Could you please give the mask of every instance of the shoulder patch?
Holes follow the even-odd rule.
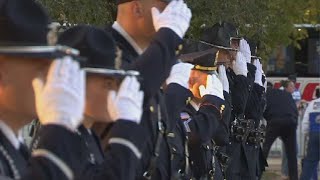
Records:
[[[190,115],[189,114],[185,112],[181,112],[180,115],[181,120],[184,120],[185,121],[190,119]]]

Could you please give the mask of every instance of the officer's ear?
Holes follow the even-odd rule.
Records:
[[[143,5],[141,1],[132,1],[131,4],[132,2],[132,7],[131,5],[132,11],[134,16],[140,18],[144,16],[144,12]]]

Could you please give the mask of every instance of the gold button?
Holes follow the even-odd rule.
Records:
[[[153,112],[154,112],[154,107],[152,106],[150,106],[150,111]]]
[[[181,43],[178,47],[179,50],[181,51],[183,49],[183,45]]]
[[[190,97],[188,97],[187,101],[186,99],[186,104],[189,104],[191,102],[192,98]]]
[[[177,55],[179,55],[180,51],[178,50],[174,53]]]

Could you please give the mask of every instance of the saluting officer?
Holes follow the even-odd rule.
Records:
[[[263,112],[264,107],[262,99],[265,89],[263,85],[263,81],[265,81],[265,76],[263,79],[263,71],[259,59],[256,55],[257,48],[256,44],[250,41],[249,50],[247,44],[243,44],[244,41],[240,41],[237,29],[233,26],[229,25],[229,31],[232,37],[231,42],[232,47],[236,48],[240,48],[241,42],[243,45],[241,49],[245,52],[251,52],[251,59],[247,58],[248,75],[247,76],[249,83],[250,90],[248,99],[246,104],[244,116],[248,128],[243,130],[247,132],[246,139],[242,139],[244,152],[239,155],[244,156],[246,161],[242,161],[247,163],[246,165],[244,162],[243,166],[247,165],[248,169],[244,169],[244,175],[246,170],[249,172],[246,179],[255,179],[260,176],[261,172],[266,164],[265,158],[263,158],[260,143],[263,140],[264,128],[260,126],[260,122]],[[256,156],[252,156],[253,153]],[[248,53],[246,53],[248,57]]]
[[[249,69],[248,77],[251,77],[252,90],[251,90],[247,104],[245,112],[245,116],[247,120],[253,122],[252,128],[249,132],[246,142],[247,147],[246,150],[246,156],[248,159],[250,172],[252,179],[256,179],[256,177],[259,177],[267,164],[262,152],[261,144],[264,140],[265,128],[260,122],[262,119],[264,107],[263,101],[263,97],[266,91],[264,84],[266,83],[265,75],[264,77],[263,72],[262,65],[260,61],[261,58],[256,56],[257,48],[256,43],[249,41],[250,47],[252,54],[251,58],[253,62],[248,64],[248,67],[251,66],[250,71]],[[252,154],[256,154],[256,157],[252,156]]]
[[[144,94],[140,89],[140,84],[137,79],[139,73],[135,71],[124,71],[119,68],[119,63],[121,63],[121,56],[111,35],[102,30],[91,26],[81,25],[69,29],[61,34],[57,43],[78,49],[80,51],[80,55],[88,60],[82,65],[86,75],[86,98],[83,124],[77,129],[77,134],[81,137],[84,147],[85,160],[87,160],[86,167],[81,173],[77,175],[79,179],[93,180],[108,179],[123,179],[127,180],[135,178],[136,172],[135,168],[141,158],[146,135],[140,123],[142,112],[142,106]],[[108,142],[102,142],[108,146],[108,150],[104,153],[101,147],[100,140],[91,129],[93,123],[113,123],[108,134],[109,137]],[[38,145],[35,142],[34,146]]]
[[[207,162],[213,162],[201,157],[201,148],[206,147],[209,143],[211,148],[211,139],[218,137],[219,132],[218,129],[226,129],[222,121],[222,115],[225,109],[223,91],[221,83],[215,74],[211,74],[216,70],[216,67],[210,67],[212,58],[215,58],[214,50],[212,53],[206,53],[205,55],[201,55],[193,61],[194,65],[183,63],[176,64],[172,69],[171,73],[167,81],[168,86],[166,90],[166,99],[168,103],[168,111],[175,115],[174,117],[178,119],[178,127],[180,138],[183,139],[180,144],[175,145],[178,156],[174,162],[182,162],[184,163],[182,171],[186,179],[194,178],[198,179],[202,176],[208,176],[210,171],[212,171],[214,167],[208,166]],[[197,160],[205,161],[205,164],[199,164]],[[188,97],[193,97],[189,103]],[[213,151],[212,147],[210,150],[206,149],[205,151]],[[213,155],[209,158],[213,159]],[[201,172],[197,171],[201,168]],[[198,150],[197,153],[194,149]],[[186,101],[188,105],[186,107]]]
[[[244,110],[249,91],[249,84],[247,78],[247,69],[246,60],[247,52],[240,49],[240,51],[232,46],[230,41],[232,38],[230,31],[230,24],[225,22],[220,22],[209,28],[205,29],[204,34],[200,41],[203,45],[201,46],[205,48],[205,44],[219,48],[219,56],[223,57],[217,61],[217,65],[222,64],[227,68],[227,75],[229,84],[229,93],[231,97],[232,107],[232,111],[230,119],[226,120],[231,132],[231,136],[238,136],[233,133],[233,124],[243,119],[244,114]],[[244,161],[239,159],[241,151],[241,143],[235,141],[234,143],[232,139],[230,143],[227,148],[227,153],[231,158],[230,162],[228,163],[230,167],[226,169],[227,179],[237,178],[233,177],[233,173],[236,177],[240,172],[240,168],[243,167],[238,164]],[[243,40],[239,41],[243,43]]]
[[[1,113],[0,122],[0,179],[8,178],[19,179],[42,179],[46,180],[55,179],[59,180],[64,179],[73,179],[77,173],[83,169],[83,163],[81,159],[83,147],[82,149],[80,138],[74,132],[76,128],[81,122],[83,112],[85,91],[84,86],[85,79],[84,72],[79,69],[79,63],[69,56],[77,55],[78,51],[67,47],[55,46],[56,37],[52,31],[49,31],[48,24],[50,23],[46,14],[42,8],[32,0],[2,0],[0,3],[1,12],[0,45],[0,92],[0,109]],[[38,117],[43,128],[37,136],[39,149],[35,150],[31,155],[22,143],[18,140],[17,135],[20,128],[30,122]]]
[[[166,142],[166,138],[172,138],[172,131],[175,127],[176,122],[171,122],[166,118],[165,109],[164,110],[165,103],[160,91],[160,86],[164,83],[170,72],[171,67],[176,61],[176,56],[182,48],[181,43],[185,33],[188,29],[191,17],[191,11],[182,0],[164,1],[166,0],[145,0],[141,1],[127,0],[118,0],[118,11],[117,20],[112,27],[112,33],[118,46],[122,52],[122,60],[121,67],[127,70],[135,70],[139,72],[143,80],[141,86],[145,94],[145,98],[143,106],[143,112],[141,124],[148,134],[146,141],[147,145],[138,167],[137,179],[170,179],[170,158],[174,148],[169,148]]]
[[[265,90],[262,81],[262,66],[259,59],[252,58],[254,62],[247,67],[254,66],[249,70],[248,77],[251,77],[250,81],[252,88],[248,99],[247,104],[245,111],[245,118],[248,122],[253,123],[252,127],[249,131],[249,134],[245,142],[246,146],[245,151],[250,173],[250,179],[256,179],[257,175],[257,171],[260,166],[258,165],[259,161],[260,144],[262,140],[261,132],[260,123],[263,107],[261,106],[262,98],[263,94]],[[255,156],[252,154],[256,154]]]
[[[199,111],[199,106],[203,100],[197,87],[206,84],[206,77],[209,75],[217,77],[217,68],[216,63],[219,58],[223,60],[223,57],[219,55],[218,49],[208,46],[207,50],[200,51],[191,44],[197,44],[196,42],[188,45],[192,48],[186,51],[196,51],[186,54],[180,56],[185,61],[189,61],[194,65],[189,82],[189,86],[194,95],[189,104],[181,114],[181,119],[185,120],[185,125],[189,135],[189,141],[191,165],[193,172],[193,176],[197,179],[203,179],[212,178],[223,179],[222,168],[224,167],[221,157],[223,157],[218,146],[225,146],[228,142],[228,132],[227,125],[225,121],[226,114],[230,108],[230,98],[226,88],[228,91],[228,81],[225,73],[225,69],[222,65],[219,77],[222,83],[218,80],[212,84],[216,91],[213,95],[217,99],[214,99],[214,103],[218,103],[220,98],[222,100],[226,99],[226,101],[221,104],[221,114],[216,114],[215,118],[203,113],[204,112]]]
[[[226,174],[227,179],[239,179],[242,173],[245,177],[248,171],[247,165],[243,165],[242,163],[246,163],[246,159],[241,159],[243,153],[242,138],[245,134],[234,129],[243,129],[241,126],[244,119],[244,112],[247,100],[249,93],[249,82],[247,78],[248,69],[246,64],[248,60],[245,59],[251,58],[249,47],[245,40],[233,35],[231,30],[235,29],[233,25],[229,23],[224,22],[220,22],[212,26],[215,28],[206,30],[209,35],[211,31],[211,34],[219,34],[210,39],[210,36],[204,36],[208,39],[201,40],[203,44],[211,44],[220,49],[219,54],[222,52],[224,59],[217,62],[219,64],[223,64],[227,69],[227,74],[229,85],[229,93],[231,97],[232,107],[232,111],[228,125],[229,125],[231,134],[231,141],[227,148],[227,153],[230,157]],[[236,39],[240,45],[240,48],[234,47],[231,40]],[[239,126],[240,128],[236,128]]]

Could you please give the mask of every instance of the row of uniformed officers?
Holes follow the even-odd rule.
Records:
[[[263,139],[264,129],[260,124],[264,107],[265,78],[259,58],[255,54],[256,49],[255,45],[250,46],[246,40],[238,35],[237,28],[230,23],[220,22],[210,27],[206,27],[199,41],[183,39],[191,21],[191,11],[183,0],[117,0],[117,19],[112,26],[104,29],[86,25],[78,25],[67,30],[58,36],[56,28],[48,26],[51,22],[42,7],[32,0],[0,0],[1,17],[0,38],[0,179],[25,179],[50,180],[75,179],[96,180],[109,179],[113,180],[148,179],[163,180],[202,179],[255,180],[259,178],[266,164],[261,152],[260,144]],[[32,128],[32,144],[29,150],[19,139],[19,129],[35,119],[39,122],[37,127]]]

